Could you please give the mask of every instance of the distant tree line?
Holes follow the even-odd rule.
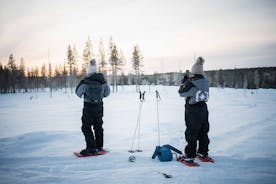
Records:
[[[219,70],[205,71],[205,76],[210,82],[210,87],[215,87],[226,88],[224,87],[233,88],[257,89],[260,88],[271,88],[276,89],[276,67],[259,67],[257,68],[251,68],[233,69]],[[141,75],[141,84],[162,85],[180,85],[182,79],[185,73],[179,72],[173,72],[169,73],[160,74],[156,73],[152,75]]]
[[[260,67],[258,68],[249,68],[237,69],[219,70],[207,71],[206,74],[207,78],[211,81],[211,86],[225,88],[223,87],[236,88],[256,89],[261,88],[276,88],[276,67]]]
[[[47,64],[44,63],[41,67],[35,66],[36,67],[25,66],[25,62],[23,58],[20,59],[20,65],[16,61],[14,55],[10,54],[7,65],[2,65],[0,61],[0,93],[30,92],[42,90],[49,88],[51,92],[54,90],[65,90],[66,93],[69,88],[72,93],[79,80],[85,76],[88,62],[93,58],[97,60],[98,71],[103,73],[107,77],[109,82],[112,86],[112,91],[117,93],[119,84],[128,84],[129,82],[124,73],[124,65],[127,63],[122,50],[118,48],[117,44],[113,40],[110,36],[109,45],[109,52],[106,54],[102,40],[99,43],[98,52],[94,52],[92,42],[89,37],[85,43],[81,60],[79,57],[76,47],[69,44],[66,51],[66,57],[63,65],[53,66],[50,60],[50,53],[49,55]],[[142,55],[137,44],[135,45],[133,51],[130,61],[135,73],[135,84],[140,85],[140,75],[142,72]]]
[[[104,73],[110,85],[112,85],[112,91],[117,93],[118,85],[136,85],[136,91],[140,90],[139,85],[180,85],[180,82],[184,75],[182,72],[156,73],[149,75],[144,75],[142,70],[143,64],[142,62],[143,58],[138,46],[139,45],[135,45],[130,60],[133,71],[133,73],[127,74],[124,73],[124,65],[126,61],[122,51],[117,46],[111,37],[109,43],[109,53],[105,52],[102,40],[100,41],[98,54],[94,53],[90,38],[88,37],[83,50],[82,59],[79,59],[76,47],[69,45],[66,51],[66,60],[62,65],[54,66],[51,63],[49,56],[47,65],[45,63],[40,67],[34,67],[26,66],[23,58],[20,59],[20,62],[16,62],[13,54],[10,54],[7,65],[0,64],[0,93],[30,92],[43,91],[49,88],[51,92],[57,90],[63,90],[66,94],[68,90],[72,93],[79,80],[85,76],[87,64],[90,59],[96,58],[98,62],[98,71]],[[232,69],[224,70],[219,70],[205,71],[205,76],[209,79],[211,87],[218,87],[222,88],[226,87],[233,88],[255,89],[260,88],[276,88],[276,67],[261,67],[257,68]]]

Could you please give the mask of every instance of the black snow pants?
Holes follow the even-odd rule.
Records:
[[[97,106],[89,105],[86,104],[83,109],[82,121],[82,125],[81,129],[84,135],[86,143],[86,149],[90,149],[90,150],[94,149],[98,149],[103,147],[103,129],[102,124],[103,126],[103,119],[102,121],[103,112],[102,114],[103,109],[101,106]],[[94,133],[93,134],[92,127],[93,126]],[[95,137],[94,135],[95,133]]]
[[[207,106],[205,102],[200,102],[198,103],[193,105],[187,104],[185,106],[185,119],[186,125],[185,138],[188,144],[185,148],[185,152],[188,158],[195,158],[196,156],[196,152],[198,151],[198,152],[207,156],[209,151],[208,146],[210,142],[208,136],[209,129],[208,112]],[[199,144],[198,150],[197,149],[197,140]]]

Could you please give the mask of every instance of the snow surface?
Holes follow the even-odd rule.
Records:
[[[183,151],[185,144],[184,133],[185,129],[184,116],[184,99],[179,97],[177,93],[178,87],[150,86],[142,86],[146,93],[146,100],[143,105],[141,120],[141,148],[143,152],[134,154],[136,158],[136,163],[128,163],[128,158],[131,154],[127,152],[130,148],[138,113],[139,105],[138,96],[133,85],[123,88],[119,87],[119,93],[115,94],[104,100],[105,106],[104,126],[105,132],[105,147],[109,149],[110,153],[104,156],[85,158],[77,158],[73,156],[73,151],[79,151],[85,146],[83,136],[80,129],[81,125],[82,100],[73,94],[66,94],[62,92],[54,92],[52,100],[47,92],[16,94],[10,94],[0,95],[0,183],[6,184],[27,183],[62,183],[66,184],[105,183],[200,183],[224,184],[243,183],[276,183],[276,114],[275,110],[276,100],[276,90],[263,90],[223,89],[211,88],[208,106],[210,115],[209,120],[211,126],[209,136],[211,141],[210,146],[210,154],[216,160],[215,164],[202,162],[200,168],[193,168],[187,167],[175,161],[162,163],[158,159],[152,160],[151,156],[158,142],[157,135],[157,123],[155,89],[159,90],[162,99],[159,103],[161,139],[161,144],[170,144]],[[164,172],[173,176],[169,179],[163,177],[159,172]]]

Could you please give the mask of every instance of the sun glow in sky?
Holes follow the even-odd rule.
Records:
[[[123,52],[128,64],[126,68],[130,71],[130,59],[134,45],[138,44],[144,58],[144,73],[176,71],[190,69],[195,57],[201,55],[206,59],[205,70],[243,67],[276,66],[276,1],[270,0],[231,0],[227,1],[213,0],[192,1],[178,0],[59,0],[0,0],[0,63],[7,64],[8,56],[13,53],[17,62],[23,57],[27,65],[40,66],[48,61],[48,49],[50,53],[51,61],[55,64],[62,64],[66,59],[66,50],[69,44],[76,46],[80,61],[85,42],[89,36],[92,41],[94,51],[97,55],[100,38],[104,43],[107,53],[109,39],[111,35],[116,43]]]

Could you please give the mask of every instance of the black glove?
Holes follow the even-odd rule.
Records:
[[[186,74],[181,81],[181,84],[184,84],[189,78]]]

